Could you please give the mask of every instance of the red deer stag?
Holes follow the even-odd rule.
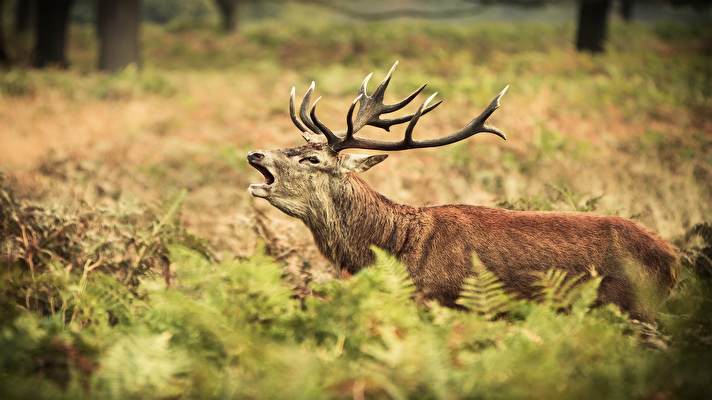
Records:
[[[320,250],[336,267],[340,273],[355,273],[374,261],[371,245],[385,249],[404,263],[419,291],[449,306],[454,306],[464,280],[471,272],[471,256],[476,253],[484,265],[495,273],[511,291],[531,297],[536,273],[553,267],[579,274],[594,266],[603,278],[599,290],[599,301],[617,304],[634,314],[634,284],[624,271],[623,260],[632,258],[661,290],[668,290],[674,282],[675,251],[670,245],[632,221],[617,217],[568,212],[513,211],[480,206],[452,205],[417,207],[395,203],[370,188],[356,173],[363,172],[386,159],[387,155],[359,155],[340,153],[346,149],[361,149],[395,151],[442,146],[463,140],[484,131],[506,139],[503,132],[484,123],[499,106],[507,87],[499,93],[482,113],[457,132],[437,139],[415,140],[412,133],[418,120],[442,102],[431,103],[434,93],[412,114],[390,119],[380,117],[406,107],[424,88],[425,84],[396,104],[384,104],[384,95],[397,62],[371,95],[366,91],[370,73],[361,85],[360,92],[347,111],[345,133],[335,133],[316,117],[317,100],[310,106],[315,84],[311,84],[303,99],[297,116],[294,103],[295,88],[291,92],[289,108],[291,119],[308,143],[302,146],[270,151],[259,150],[250,152],[246,158],[265,178],[265,183],[249,185],[252,195],[266,200],[286,214],[300,219],[309,227]],[[354,135],[367,124],[388,131],[392,126],[407,123],[403,140],[393,142],[365,139]]]

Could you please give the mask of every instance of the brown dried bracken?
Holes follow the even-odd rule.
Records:
[[[167,284],[172,283],[167,243],[195,244],[195,248],[208,258],[212,258],[212,254],[207,247],[200,247],[196,239],[175,222],[182,198],[176,198],[164,213],[160,216],[146,210],[128,209],[119,204],[96,207],[86,204],[47,207],[16,198],[9,183],[0,174],[0,265],[21,274],[27,274],[29,279],[19,279],[13,283],[23,287],[16,288],[8,287],[14,297],[23,292],[25,306],[43,312],[51,312],[58,306],[51,286],[45,285],[47,279],[44,273],[59,269],[71,274],[93,274],[99,272],[111,275],[133,290],[138,286],[140,278],[147,275],[161,275]]]

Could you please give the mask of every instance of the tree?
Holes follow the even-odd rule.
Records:
[[[14,30],[16,35],[22,35],[27,33],[30,29],[36,10],[36,0],[16,0],[15,13]]]
[[[576,40],[576,48],[580,51],[588,51],[594,53],[604,52],[604,45],[607,33],[608,18],[608,14],[610,6],[610,0],[580,0],[579,9],[579,16]]]
[[[97,32],[100,44],[99,55],[99,69],[107,71],[114,71],[119,70],[131,64],[140,64],[140,48],[139,37],[141,4],[141,0],[99,0],[97,11]]]
[[[621,17],[622,17],[624,21],[629,22],[633,19],[634,7],[635,0],[621,0],[620,9]]]
[[[234,32],[237,28],[239,0],[215,0],[215,2],[219,11],[221,19],[221,27],[224,32]]]
[[[10,58],[6,49],[6,46],[4,32],[4,0],[0,0],[0,66],[6,65],[10,64]]]
[[[69,63],[66,57],[66,47],[70,13],[72,0],[38,0],[37,4],[35,30],[35,43],[33,61],[34,66],[40,68],[51,66],[67,67]]]

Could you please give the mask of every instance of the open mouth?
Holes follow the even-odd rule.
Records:
[[[266,182],[257,184],[258,183],[249,185],[249,190],[252,195],[256,197],[268,197],[272,189],[272,185],[275,181],[274,175],[269,171],[269,169],[262,165],[254,162],[250,162],[250,165],[260,172],[263,176]]]
[[[273,174],[265,167],[261,165],[254,163],[249,163],[256,169],[264,176],[265,180],[265,185],[270,185],[275,182],[273,181],[275,180]]]

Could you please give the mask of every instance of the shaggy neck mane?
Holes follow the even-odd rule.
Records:
[[[309,214],[302,219],[310,229],[321,252],[335,264],[338,269],[354,273],[374,260],[369,247],[375,245],[398,257],[407,249],[409,240],[416,231],[417,227],[415,220],[417,209],[413,207],[395,203],[372,189],[360,178],[354,174],[346,174],[343,179],[334,183],[322,194],[317,194],[318,200],[309,207]]]

